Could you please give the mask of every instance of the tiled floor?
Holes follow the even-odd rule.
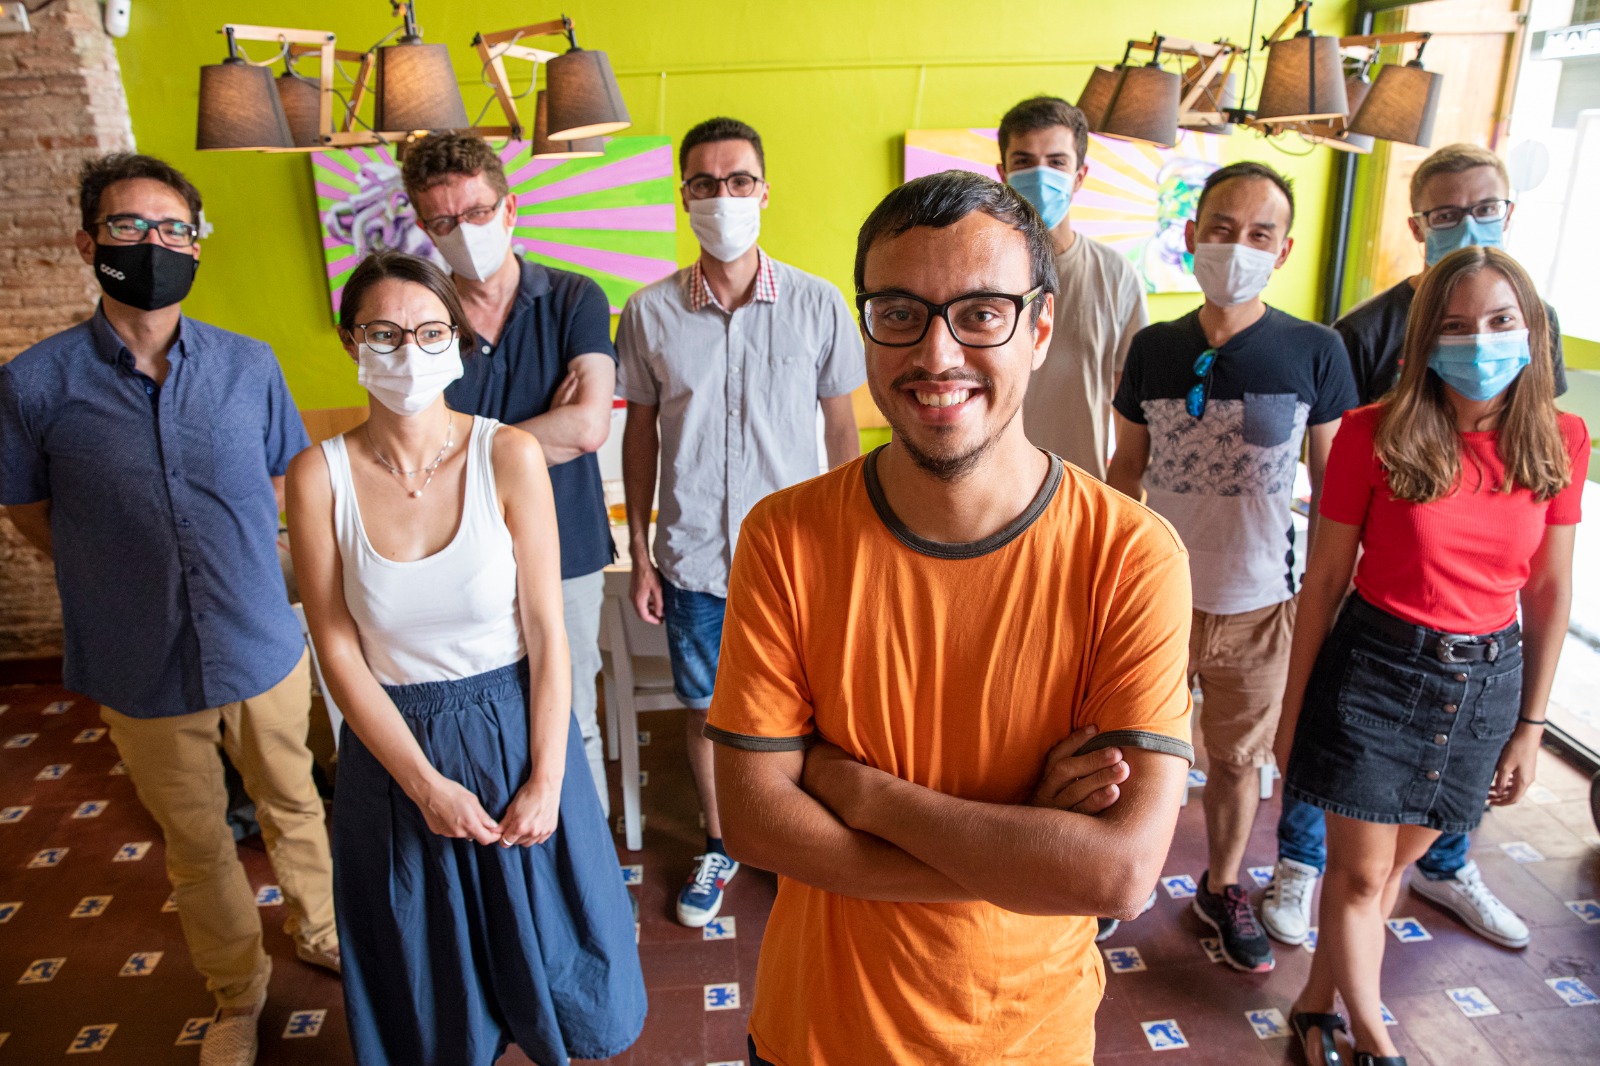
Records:
[[[60,1062],[75,1043],[101,1047],[97,1063],[193,1063],[195,1048],[176,1046],[188,1022],[208,1015],[209,999],[190,966],[175,914],[161,910],[168,893],[158,832],[140,807],[107,739],[83,732],[100,727],[91,705],[50,687],[0,687],[0,821],[0,1034],[0,1064]],[[1475,854],[1489,883],[1534,926],[1533,944],[1523,953],[1494,948],[1415,895],[1404,894],[1396,914],[1417,919],[1431,940],[1390,944],[1384,974],[1385,1000],[1398,1021],[1397,1040],[1414,1066],[1600,1063],[1600,1005],[1568,1008],[1548,982],[1574,977],[1600,992],[1600,924],[1585,924],[1565,902],[1600,898],[1600,841],[1587,811],[1587,782],[1548,751],[1542,763],[1542,790],[1516,808],[1493,812],[1477,835]],[[727,909],[733,938],[711,941],[671,920],[673,894],[700,842],[696,802],[683,765],[682,720],[676,712],[644,715],[652,742],[642,750],[647,850],[619,853],[620,863],[641,865],[641,951],[651,998],[651,1017],[637,1046],[613,1062],[642,1066],[698,1066],[743,1060],[743,1034],[763,925],[776,887],[771,876],[747,868],[730,885]],[[1309,953],[1280,947],[1278,968],[1269,975],[1246,976],[1209,962],[1199,941],[1204,930],[1182,901],[1162,892],[1154,911],[1120,930],[1107,949],[1137,949],[1143,971],[1110,974],[1097,1025],[1100,1062],[1278,1063],[1298,1060],[1284,1037],[1256,1039],[1247,1015],[1263,1009],[1285,1013],[1309,966]],[[295,961],[271,898],[262,910],[276,971],[263,1024],[262,1066],[350,1063],[337,981]],[[1198,877],[1204,864],[1201,805],[1187,806],[1165,873]],[[1276,802],[1264,811],[1250,849],[1251,863],[1271,863]],[[1171,1020],[1190,1048],[1154,1051],[1144,1025]],[[1446,991],[1471,987],[1499,1013],[1469,1019]],[[240,849],[253,884],[271,886],[271,869],[257,843]],[[709,1011],[707,986],[737,985],[739,1006]],[[19,984],[36,960],[65,958],[48,982]],[[145,976],[118,976],[137,953],[163,953]],[[1529,844],[1543,859],[1519,864],[1500,845]],[[91,916],[70,917],[82,900],[110,896]],[[65,848],[55,865],[29,868],[36,855]],[[125,845],[148,842],[141,859],[117,861]],[[527,1062],[513,1050],[502,1066]],[[67,764],[56,780],[44,769]]]

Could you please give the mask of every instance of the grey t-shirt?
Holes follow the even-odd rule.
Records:
[[[1030,440],[1101,479],[1106,478],[1110,412],[1117,374],[1121,373],[1133,335],[1149,324],[1143,288],[1131,263],[1110,247],[1078,234],[1071,247],[1055,258],[1061,290],[1055,302],[1054,331],[1046,359],[1031,377],[1023,408],[1024,427]]]

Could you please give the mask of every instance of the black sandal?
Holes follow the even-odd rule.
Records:
[[[1311,1062],[1308,1048],[1310,1030],[1316,1030],[1320,1035],[1324,1066],[1344,1066],[1342,1057],[1338,1051],[1333,1036],[1334,1031],[1347,1031],[1345,1020],[1338,1013],[1295,1012],[1290,1015],[1291,1026],[1299,1039],[1307,1062]],[[1365,1066],[1358,1056],[1358,1066]]]
[[[1407,1059],[1403,1056],[1377,1056],[1367,1052],[1356,1052],[1356,1066],[1407,1066]]]

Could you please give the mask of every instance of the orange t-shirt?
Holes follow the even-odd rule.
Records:
[[[757,751],[804,747],[814,731],[869,765],[931,789],[974,801],[1026,804],[1052,746],[1086,723],[1098,725],[1100,742],[1151,748],[1192,761],[1186,677],[1190,587],[1185,549],[1169,525],[1154,513],[1052,456],[1049,476],[1030,508],[1006,529],[973,545],[941,545],[919,539],[893,516],[877,487],[874,455],[764,499],[743,523],[730,581],[722,651],[707,735],[721,743]],[[765,931],[750,1027],[759,1054],[780,1065],[1091,1063],[1094,1015],[1105,983],[1091,916],[1027,917],[984,902],[926,904],[870,901],[833,893],[784,877]]]

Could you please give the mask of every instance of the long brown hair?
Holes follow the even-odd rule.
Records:
[[[1396,498],[1425,505],[1452,493],[1460,483],[1464,444],[1442,379],[1428,371],[1430,355],[1440,335],[1450,298],[1462,279],[1490,269],[1504,277],[1515,291],[1529,334],[1530,362],[1502,395],[1497,451],[1507,475],[1497,489],[1508,493],[1517,485],[1531,490],[1537,500],[1550,499],[1567,486],[1571,480],[1570,460],[1561,438],[1555,404],[1549,320],[1529,275],[1513,258],[1497,248],[1471,246],[1450,253],[1429,271],[1417,290],[1409,315],[1403,350],[1404,365],[1399,382],[1385,398],[1375,441],[1377,456],[1387,472],[1390,490]]]

